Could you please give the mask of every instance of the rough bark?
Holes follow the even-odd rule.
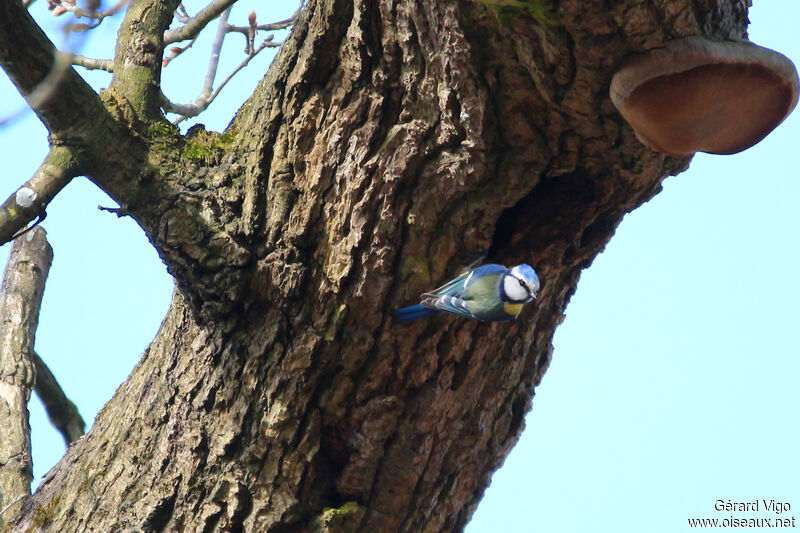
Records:
[[[459,531],[469,519],[491,477],[518,438],[535,389],[550,362],[552,337],[583,268],[604,248],[624,214],[658,193],[663,177],[685,170],[689,160],[664,157],[640,145],[607,98],[609,80],[621,58],[677,37],[699,34],[720,38],[744,38],[747,3],[739,0],[579,1],[416,2],[312,0],[266,77],[223,135],[196,129],[183,139],[154,115],[152,98],[166,9],[141,0],[128,12],[142,12],[146,23],[121,33],[112,87],[102,96],[105,112],[79,139],[88,175],[136,217],[176,279],[178,289],[159,333],[132,374],[99,415],[92,430],[69,449],[14,520],[19,531]],[[543,282],[540,297],[513,323],[489,324],[443,316],[401,327],[391,323],[390,310],[413,301],[486,251],[493,262],[534,264]],[[114,137],[113,147],[97,139]]]
[[[0,517],[0,526],[5,525],[5,519],[17,508],[21,507],[21,499],[30,493],[30,485],[33,478],[30,433],[27,405],[36,377],[34,364],[31,357],[45,282],[52,262],[53,253],[42,228],[37,227],[15,241],[10,253],[0,292],[0,436],[0,510],[8,514]]]

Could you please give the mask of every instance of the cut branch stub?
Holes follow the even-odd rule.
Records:
[[[780,53],[746,42],[712,41],[699,37],[689,37],[669,42],[664,47],[627,59],[611,81],[610,97],[622,115],[633,128],[639,140],[649,147],[666,154],[678,156],[692,154],[698,151],[716,154],[730,154],[742,151],[757,143],[782,122],[794,108],[798,99],[798,74],[792,62]]]
[[[21,502],[21,497],[29,495],[32,478],[31,444],[27,405],[35,378],[35,371],[29,355],[33,347],[45,281],[52,262],[53,252],[41,227],[37,227],[13,243],[0,290],[0,508],[14,514],[14,507]],[[4,524],[0,516],[0,530]]]

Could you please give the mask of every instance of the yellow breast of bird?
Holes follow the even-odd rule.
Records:
[[[507,314],[517,316],[521,311],[523,304],[519,303],[514,303],[504,302],[504,310]]]

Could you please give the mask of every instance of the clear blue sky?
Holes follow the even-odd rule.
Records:
[[[800,516],[800,439],[796,411],[800,401],[800,349],[797,344],[799,284],[800,173],[796,159],[800,137],[800,111],[796,113],[759,145],[735,156],[696,156],[689,171],[665,181],[663,192],[626,218],[607,248],[585,272],[556,337],[552,364],[537,392],[523,437],[494,479],[467,532],[669,532],[688,531],[687,518],[764,518],[775,514],[714,511],[714,500],[748,501],[770,499],[790,503],[793,509],[783,516]],[[97,211],[96,206],[113,204],[86,180],[78,179],[62,192],[49,208],[45,225],[55,253],[37,335],[37,347],[89,423],[130,371],[157,330],[171,299],[172,282],[139,228],[132,221]],[[3,160],[2,199],[32,175],[46,151],[45,131],[31,115],[0,131],[0,151]],[[800,40],[797,36],[800,2],[757,0],[751,11],[750,39],[800,61]],[[209,37],[195,45],[196,57],[179,59],[166,69],[164,87],[173,100],[190,101],[200,91]],[[211,129],[223,129],[265,70],[267,56],[251,65],[200,120]],[[61,438],[49,425],[37,399],[30,402],[37,482],[64,452]],[[0,82],[0,116],[14,110],[20,101],[4,77]],[[222,54],[228,69],[241,59],[242,40],[235,35]],[[114,36],[110,23],[86,44],[85,54]],[[90,77],[97,88],[107,85],[108,75],[96,73]],[[235,7],[232,20],[244,20],[250,7]],[[287,7],[268,18],[285,18],[293,9]],[[0,259],[4,264],[9,245],[0,248]],[[266,8],[259,8],[259,19],[267,20]]]

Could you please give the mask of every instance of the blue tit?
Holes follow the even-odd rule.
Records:
[[[421,304],[399,309],[392,314],[395,320],[402,323],[443,312],[486,321],[502,321],[516,319],[524,305],[535,298],[540,286],[540,282],[533,268],[527,264],[521,264],[509,269],[500,264],[487,264],[466,271],[436,290],[421,295]]]

